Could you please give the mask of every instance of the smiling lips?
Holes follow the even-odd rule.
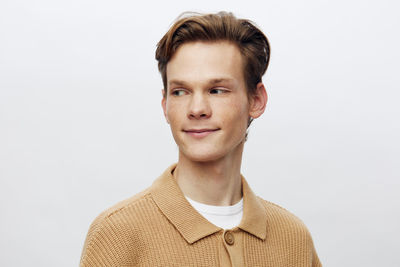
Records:
[[[186,133],[193,137],[198,138],[202,138],[207,136],[219,130],[220,129],[189,129],[187,130],[182,130]]]

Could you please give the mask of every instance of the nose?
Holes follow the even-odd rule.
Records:
[[[207,96],[205,96],[199,93],[200,94],[193,94],[189,105],[188,114],[189,119],[205,119],[210,117],[212,112],[211,111],[210,103],[209,102],[207,98]]]

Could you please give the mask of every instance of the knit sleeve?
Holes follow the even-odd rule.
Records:
[[[314,245],[313,246],[313,252],[312,263],[312,267],[322,267],[322,265],[316,252]]]
[[[123,266],[130,266],[134,265],[138,254],[136,243],[137,243],[136,233],[132,227],[128,227],[123,218],[116,216],[106,216],[100,215],[91,225],[86,238],[80,261],[80,267]]]

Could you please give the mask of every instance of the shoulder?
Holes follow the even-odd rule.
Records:
[[[95,218],[94,223],[97,223],[108,219],[122,216],[125,213],[129,210],[130,211],[136,207],[144,205],[151,200],[150,191],[148,187],[147,189],[128,198],[119,202],[108,208],[102,212]]]
[[[122,224],[127,223],[132,224],[133,220],[132,220],[135,215],[140,213],[149,206],[152,206],[152,200],[150,192],[150,188],[145,189],[145,190],[117,203],[100,213],[94,220],[90,226],[88,237],[89,239],[92,232],[97,232],[106,225],[112,224],[116,226],[118,223],[120,228]]]
[[[312,266],[322,266],[316,252],[311,235],[305,224],[296,216],[284,208],[278,205],[258,197],[259,201],[261,202],[265,209],[267,220],[267,236],[272,239],[275,238],[277,243],[286,248],[285,251],[289,251],[295,247],[297,252],[302,251],[301,255],[305,255],[312,262]]]
[[[264,207],[268,220],[268,224],[271,229],[269,230],[276,230],[282,232],[287,232],[293,234],[301,235],[305,237],[311,238],[308,230],[306,226],[301,219],[300,219],[295,215],[284,208],[274,203],[265,200],[260,197],[257,197]]]
[[[131,252],[131,254],[140,253],[137,249],[130,251],[121,255],[120,251],[126,251],[128,244],[136,243],[140,237],[139,229],[144,220],[151,220],[151,216],[149,210],[155,210],[149,188],[141,192],[112,206],[99,214],[92,223],[87,234],[81,257],[81,266],[86,266],[86,262],[97,262],[99,254],[109,260],[113,259],[112,255],[118,255],[118,262],[124,259],[122,258]],[[146,214],[146,218],[143,219],[143,214]]]

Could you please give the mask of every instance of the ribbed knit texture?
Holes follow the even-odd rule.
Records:
[[[285,210],[254,195],[242,177],[244,213],[240,226],[227,231],[234,238],[233,245],[223,237],[226,231],[210,223],[198,213],[194,209],[187,201],[172,176],[173,165],[149,188],[131,198],[121,202],[99,215],[91,225],[83,249],[80,266],[216,266],[227,266],[312,267],[321,266],[308,231],[301,221]]]

